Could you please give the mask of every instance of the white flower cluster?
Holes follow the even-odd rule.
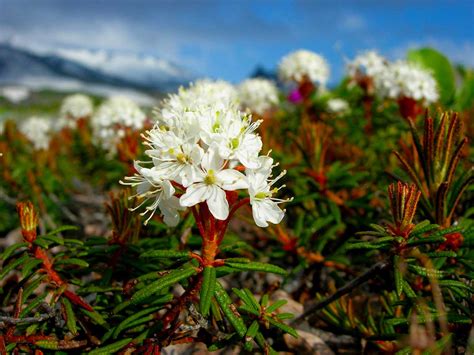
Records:
[[[403,97],[411,98],[418,101],[422,101],[425,103],[431,103],[437,101],[439,96],[437,84],[431,73],[415,64],[400,60],[389,65],[387,69],[378,74],[375,78],[375,86],[377,91],[382,97],[386,97],[396,99]]]
[[[284,201],[273,196],[279,189],[272,186],[283,174],[272,178],[273,159],[265,155],[259,156],[262,146],[261,137],[255,132],[261,121],[252,121],[251,116],[239,111],[237,105],[228,100],[227,95],[210,103],[209,98],[216,94],[209,85],[196,84],[187,89],[181,89],[178,94],[171,96],[157,113],[157,121],[154,127],[145,135],[146,145],[150,148],[144,153],[149,157],[149,161],[135,162],[135,167],[138,173],[134,176],[125,178],[124,184],[135,186],[137,190],[136,196],[144,200],[137,208],[151,201],[142,214],[150,214],[145,224],[158,209],[167,225],[174,226],[179,222],[179,211],[192,206],[205,202],[214,218],[225,221],[229,216],[229,204],[225,192],[247,189],[254,218],[258,226],[267,227],[269,222],[278,224],[285,214],[277,205]],[[204,86],[210,89],[207,93]]]
[[[339,98],[334,98],[329,100],[328,99],[327,105],[328,111],[332,113],[337,114],[343,113],[349,111],[349,104],[346,100]]]
[[[160,114],[166,118],[168,115],[173,116],[179,111],[183,112],[189,110],[194,110],[200,107],[211,106],[218,102],[225,104],[231,104],[237,100],[237,92],[233,85],[225,81],[221,80],[214,81],[207,79],[202,79],[190,84],[189,88],[180,87],[177,94],[171,94],[163,103]]]
[[[50,135],[53,125],[53,120],[48,118],[33,116],[25,120],[20,123],[19,128],[20,132],[32,143],[35,150],[47,149],[49,147],[50,139]]]
[[[126,129],[131,129],[135,131],[140,130],[145,126],[146,116],[141,110],[133,101],[126,97],[117,96],[109,99],[100,105],[98,109],[91,119],[91,123],[93,131],[94,140],[105,149],[112,154],[116,151],[116,147],[120,139],[124,137],[126,133]]]
[[[249,109],[253,112],[261,115],[278,103],[278,90],[274,82],[266,79],[258,78],[251,79],[247,79],[238,86],[239,99],[242,109]]]
[[[60,115],[67,118],[77,119],[91,116],[94,110],[93,103],[90,97],[82,94],[74,94],[68,96],[63,99],[60,109]]]
[[[292,81],[297,82],[301,82],[304,78],[308,78],[311,82],[320,84],[321,86],[325,85],[329,77],[329,67],[326,61],[322,56],[307,50],[298,50],[282,58],[282,59],[279,65],[278,72],[279,76],[282,81],[290,82]]]
[[[349,76],[353,78],[360,74],[365,75],[370,77],[374,77],[386,70],[388,62],[385,58],[380,55],[375,51],[365,51],[355,57],[352,61],[348,63],[347,68]]]

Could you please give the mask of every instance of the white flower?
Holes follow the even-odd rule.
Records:
[[[91,99],[87,96],[82,94],[73,94],[75,95],[70,95],[64,98],[61,105],[60,112],[61,116],[68,118],[77,119],[91,116],[93,112],[93,103]]]
[[[165,223],[170,226],[175,226],[178,224],[180,217],[178,211],[184,209],[180,206],[178,198],[174,196],[175,190],[170,181],[165,179],[155,168],[145,168],[140,166],[135,162],[134,166],[138,173],[131,177],[125,177],[125,181],[121,181],[122,184],[136,187],[137,193],[130,198],[136,197],[143,200],[140,204],[133,209],[134,211],[150,200],[154,202],[149,206],[147,206],[145,212],[141,213],[141,215],[149,214],[149,217],[146,219],[145,224],[152,218],[157,209],[160,210]]]
[[[50,138],[50,133],[52,129],[52,119],[40,117],[33,116],[20,123],[19,128],[20,132],[26,136],[28,140],[32,143],[35,150],[48,149],[51,136]]]
[[[387,60],[375,51],[365,51],[354,58],[352,62],[348,63],[347,68],[349,76],[353,78],[360,74],[368,76],[373,77],[379,74],[386,69],[387,64]]]
[[[268,177],[272,168],[272,158],[259,155],[262,148],[261,138],[256,131],[261,121],[252,121],[251,115],[240,112],[235,97],[225,88],[230,89],[226,84],[206,81],[192,84],[187,89],[181,88],[177,94],[170,95],[158,110],[154,111],[157,117],[154,127],[143,135],[148,148],[145,153],[149,160],[139,163],[148,164],[149,168],[143,168],[141,164],[136,164],[137,175],[126,179],[123,183],[137,187],[137,196],[145,199],[140,206],[151,200],[155,201],[144,212],[153,214],[158,208],[164,217],[164,221],[169,225],[176,223],[181,209],[198,205],[199,212],[205,203],[213,218],[220,220],[229,219],[230,209],[227,192],[238,190],[247,190],[249,186],[246,176],[241,171],[258,171]],[[260,195],[254,198],[257,205],[267,205],[274,199],[257,201]],[[268,217],[268,221],[276,221],[276,218]],[[166,188],[166,184],[171,184],[172,190]],[[215,87],[221,87],[220,91]]]
[[[181,87],[177,94],[171,94],[163,103],[161,110],[157,111],[164,123],[170,125],[170,120],[172,120],[177,116],[189,111],[193,112],[203,108],[218,105],[226,106],[237,101],[237,90],[229,83],[222,80],[213,81],[208,79],[203,79],[190,84],[187,88]]]
[[[224,168],[225,166],[224,161],[212,146],[202,158],[201,165],[202,169],[196,177],[193,184],[188,187],[185,194],[181,196],[180,201],[182,206],[190,207],[206,200],[209,210],[216,219],[223,220],[227,219],[229,212],[229,207],[225,191],[232,191],[240,189],[246,189],[248,185],[244,175],[237,170]]]
[[[160,170],[163,174],[174,180],[185,187],[189,186],[195,179],[199,171],[197,164],[201,161],[204,151],[197,143],[186,141],[177,136],[174,132],[165,130],[158,127],[148,133],[146,137],[148,144],[151,148],[145,152],[153,161],[156,168]]]
[[[232,106],[225,109],[215,111],[214,107],[200,112],[201,124],[202,129],[200,137],[204,143],[209,146],[214,144],[218,146],[218,150],[221,157],[225,159],[233,159],[237,160],[246,167],[251,168],[258,168],[258,155],[262,147],[262,143],[261,139],[255,132],[262,121],[251,122],[250,116],[243,114]]]
[[[298,50],[284,57],[279,64],[278,73],[281,80],[289,82],[293,81],[300,82],[306,77],[314,83],[317,83],[324,87],[329,77],[329,67],[325,59],[319,55],[310,51],[304,50]]]
[[[375,77],[375,84],[377,92],[383,97],[397,99],[403,97],[411,98],[418,101],[422,101],[427,104],[435,102],[439,99],[437,84],[431,73],[415,64],[404,61],[398,61],[388,66],[385,71],[383,71]]]
[[[17,104],[27,99],[30,95],[30,91],[28,88],[19,86],[6,86],[0,89],[0,96],[2,96],[12,103]]]
[[[343,99],[338,98],[334,98],[329,100],[328,99],[327,105],[328,111],[334,114],[347,112],[349,109],[349,105],[347,101]]]
[[[248,79],[241,83],[238,88],[240,104],[243,109],[250,109],[251,111],[261,115],[266,111],[278,103],[278,90],[274,82],[266,79],[258,78],[254,78],[252,79]]]
[[[256,224],[260,227],[268,227],[268,222],[275,224],[280,223],[284,216],[284,211],[279,208],[278,204],[290,201],[273,197],[284,185],[279,188],[275,188],[271,187],[287,172],[283,172],[277,177],[271,180],[271,172],[273,161],[270,157],[263,156],[259,158],[262,160],[261,168],[257,169],[247,169],[246,172],[247,179],[249,186],[250,203],[252,207],[252,214]]]
[[[126,128],[136,131],[143,129],[146,120],[146,116],[134,102],[125,97],[117,96],[109,99],[102,104],[91,118],[91,122],[93,130],[94,141],[99,144],[111,154],[115,153],[117,145],[121,138],[125,136]]]

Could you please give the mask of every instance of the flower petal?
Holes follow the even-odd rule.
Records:
[[[226,220],[229,214],[229,207],[225,192],[220,188],[216,186],[210,186],[211,190],[211,193],[207,200],[207,204],[210,211],[215,218],[221,220]]]
[[[219,171],[216,175],[217,180],[220,187],[225,190],[232,191],[239,189],[244,189],[248,188],[248,183],[245,175],[238,171],[233,169],[224,169],[226,170]]]
[[[180,202],[182,206],[190,207],[195,205],[206,200],[209,194],[208,190],[208,186],[202,183],[197,183],[199,184],[194,184],[188,187],[185,194],[180,197]]]
[[[266,199],[261,201],[252,201],[252,214],[257,226],[262,227],[267,227],[269,222],[276,224],[280,223],[284,216],[284,212],[280,209],[276,203],[270,200]]]

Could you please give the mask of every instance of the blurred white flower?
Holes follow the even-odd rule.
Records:
[[[76,119],[92,116],[94,110],[93,103],[90,97],[82,94],[73,94],[75,95],[70,95],[64,98],[61,105],[60,112],[61,117]]]
[[[427,104],[435,102],[439,99],[439,95],[436,81],[430,72],[422,68],[415,64],[400,60],[390,65],[383,71],[375,77],[375,84],[376,90],[381,97],[386,97],[396,99],[404,97],[413,99]]]
[[[301,82],[304,78],[308,78],[311,82],[321,84],[319,85],[324,86],[328,80],[329,76],[329,66],[324,58],[317,54],[307,50],[300,50],[293,52],[282,58],[278,68],[278,73],[281,80],[288,82],[294,81],[295,82]]]
[[[349,105],[347,101],[343,99],[339,98],[334,98],[327,101],[327,107],[329,112],[334,113],[334,114],[347,112],[349,109]]]
[[[116,147],[120,140],[126,133],[126,129],[130,129],[137,132],[143,128],[146,120],[146,116],[134,102],[126,97],[118,96],[109,99],[102,103],[91,119],[94,141],[112,154],[116,152]]]
[[[0,89],[0,96],[4,97],[9,101],[15,104],[19,103],[22,101],[26,100],[30,95],[30,91],[28,88],[19,86],[6,86]]]
[[[266,79],[258,78],[254,78],[252,79],[248,79],[241,83],[238,88],[239,98],[240,104],[243,109],[249,109],[253,112],[261,115],[278,103],[278,90],[274,82]]]
[[[25,120],[20,123],[19,128],[20,132],[26,136],[28,140],[32,143],[35,150],[48,149],[50,140],[50,135],[52,128],[52,119],[41,117],[33,116]]]
[[[365,51],[356,56],[352,61],[347,64],[348,75],[353,78],[357,76],[358,74],[373,77],[379,74],[385,70],[388,62],[385,58],[380,55],[375,51]]]

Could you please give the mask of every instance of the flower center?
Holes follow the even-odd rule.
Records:
[[[189,162],[189,157],[186,155],[182,153],[180,153],[176,155],[176,158],[180,163],[185,164]]]
[[[240,142],[239,138],[233,138],[231,141],[231,145],[232,149],[234,149],[238,148],[238,147],[240,143]]]
[[[209,170],[206,177],[204,179],[204,183],[207,185],[211,185],[215,184],[216,180],[215,174],[213,170]]]

